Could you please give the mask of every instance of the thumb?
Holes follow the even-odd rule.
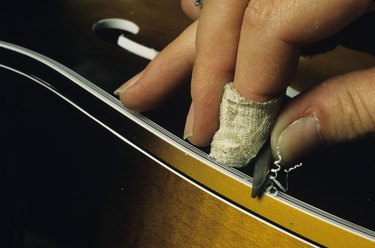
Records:
[[[291,100],[280,113],[272,132],[271,142],[274,153],[278,153],[281,157],[281,164],[288,165],[299,161],[310,153],[325,146],[340,142],[343,142],[362,137],[375,132],[375,68],[353,72],[333,78],[329,79],[312,89]]]

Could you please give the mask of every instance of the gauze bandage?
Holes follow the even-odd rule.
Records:
[[[227,83],[224,88],[224,92],[220,109],[220,125],[219,129],[214,136],[211,146],[211,151],[210,156],[223,165],[239,168],[245,166],[250,159],[256,156],[261,147],[269,137],[271,129],[282,103],[282,97],[276,98],[266,102],[256,102],[242,97],[234,87],[233,83]]]

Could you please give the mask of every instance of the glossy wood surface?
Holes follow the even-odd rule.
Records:
[[[2,134],[1,145],[7,144],[4,150],[6,158],[5,168],[7,179],[3,197],[2,226],[6,227],[4,247],[44,247],[48,248],[61,247],[273,247],[303,247],[308,245],[277,228],[269,225],[221,200],[175,174],[150,158],[142,154],[51,93],[30,81],[0,69],[0,75],[5,82],[4,88],[7,92],[16,88],[20,99],[16,101],[12,96],[2,94],[2,99],[9,108],[1,113],[9,120],[3,128],[8,131]]]

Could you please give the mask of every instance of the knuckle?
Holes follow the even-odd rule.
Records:
[[[337,118],[336,126],[342,128],[337,128],[338,136],[349,140],[357,137],[361,137],[371,132],[375,132],[375,116],[374,111],[375,107],[372,101],[366,97],[362,90],[355,87],[350,87],[345,90],[341,91],[336,97],[337,105],[336,115],[342,116],[339,118]]]
[[[273,0],[251,0],[245,12],[244,17],[243,23],[248,26],[248,28],[256,29],[264,34],[270,35],[282,39],[290,35],[290,33],[294,33],[293,29],[291,29],[291,26],[296,26],[296,20],[299,13],[298,11],[299,7],[296,0],[291,1]]]
[[[253,27],[257,28],[261,28],[267,25],[269,25],[274,18],[275,16],[275,7],[274,0],[254,0],[250,1],[245,13],[244,18],[245,23]]]

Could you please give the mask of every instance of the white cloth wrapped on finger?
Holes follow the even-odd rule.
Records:
[[[225,85],[224,92],[220,109],[220,125],[219,129],[215,134],[211,146],[210,156],[220,163],[227,166],[239,168],[245,166],[249,160],[256,156],[261,147],[269,137],[273,125],[282,104],[283,96],[271,100],[266,102],[258,102],[247,99],[241,96],[235,88],[232,82]]]

